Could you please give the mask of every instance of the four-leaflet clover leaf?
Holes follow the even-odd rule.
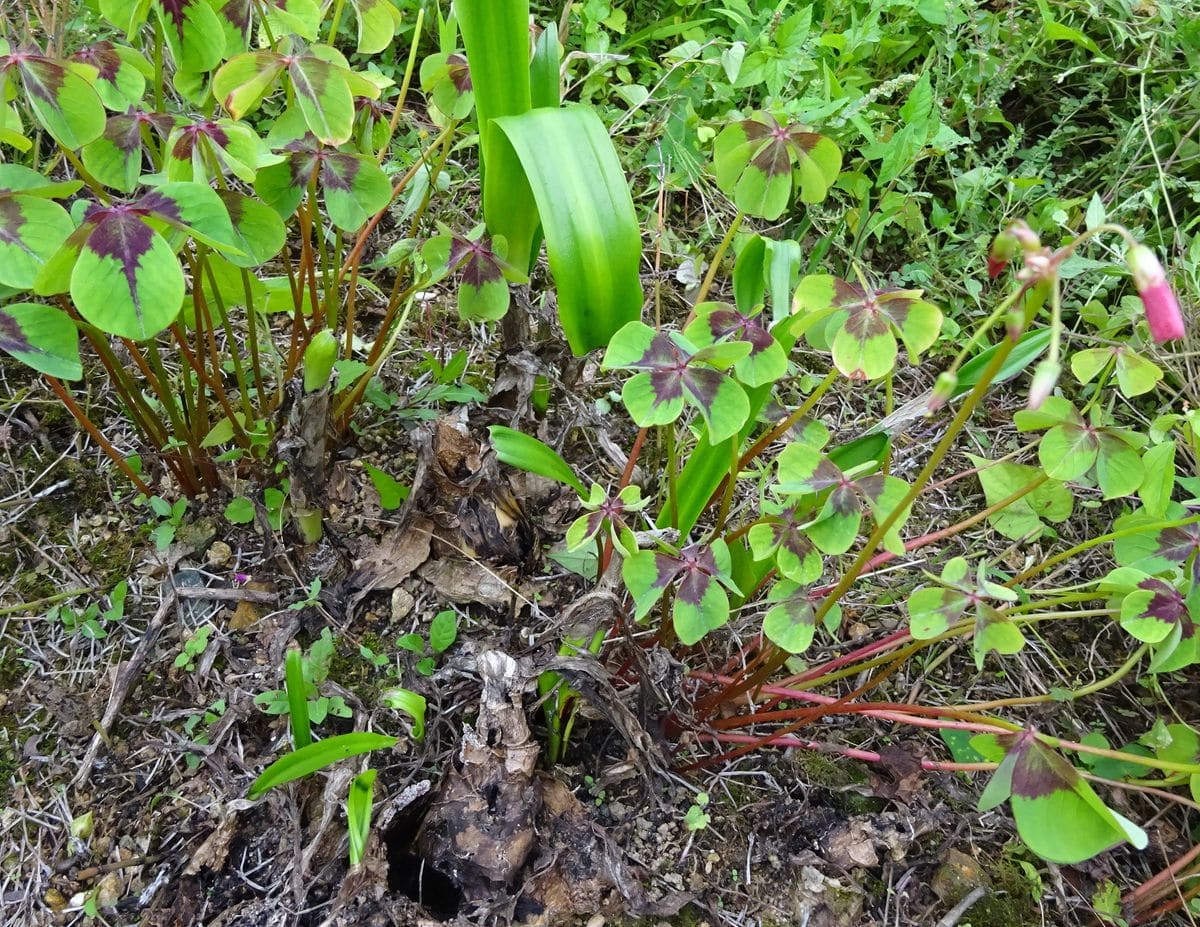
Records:
[[[607,527],[615,547],[624,553],[628,552],[620,537],[621,530],[630,528],[625,521],[626,514],[639,511],[647,506],[651,500],[642,498],[640,487],[631,484],[622,488],[615,498],[609,497],[599,485],[593,483],[587,499],[580,501],[585,514],[576,519],[567,530],[565,537],[566,548],[570,552],[577,550],[595,538]]]
[[[816,629],[816,599],[809,588],[789,580],[782,580],[774,585],[768,595],[768,601],[774,603],[763,618],[763,633],[772,643],[793,655],[802,653],[811,645]],[[823,620],[826,627],[831,633],[836,630],[841,620],[841,607],[835,603],[826,613]]]
[[[429,240],[422,249],[422,256],[436,279],[447,273],[458,272],[458,306],[460,317],[466,320],[492,321],[500,319],[507,313],[510,302],[509,281],[521,283],[529,281],[527,277],[506,261],[507,243],[503,236],[490,236],[485,233],[483,226],[479,226],[466,236],[451,234],[441,235]]]
[[[604,369],[629,369],[640,371],[623,384],[622,398],[629,414],[639,426],[665,425],[677,421],[687,403],[696,406],[707,424],[711,442],[720,442],[737,433],[749,417],[749,401],[742,387],[723,371],[747,356],[753,348],[747,341],[723,342],[700,348],[679,332],[659,332],[636,320],[627,324],[613,336],[602,363]]]
[[[818,348],[830,347],[834,363],[842,374],[853,380],[873,380],[890,372],[894,367],[898,351],[897,336],[905,343],[911,363],[918,363],[920,354],[932,345],[940,332],[943,319],[941,311],[936,305],[923,299],[923,290],[879,289],[825,275],[809,275],[801,281],[795,296],[797,306],[809,313],[831,312],[830,321],[809,331],[809,340]],[[828,344],[817,344],[817,332],[823,333]]]
[[[1200,610],[1200,587],[1192,586],[1184,593],[1173,582],[1151,576],[1133,567],[1119,567],[1099,582],[1098,589],[1112,594],[1111,607],[1119,610],[1118,620],[1122,628],[1137,640],[1151,645],[1153,653],[1149,668],[1153,672],[1172,672],[1200,661],[1200,639],[1194,617]]]
[[[678,581],[672,612],[673,625],[679,640],[686,645],[695,644],[709,632],[723,626],[729,619],[729,602],[727,590],[741,594],[730,575],[732,567],[729,550],[724,541],[718,539],[710,545],[693,544],[675,553],[641,550],[628,555],[622,566],[623,579],[635,602],[635,619],[640,620],[649,612],[671,584]]]
[[[767,500],[764,507],[777,509],[762,522],[753,526],[748,533],[747,539],[755,560],[764,560],[772,556],[781,575],[800,584],[813,582],[821,575],[822,561],[807,533],[809,526],[806,519],[801,516],[798,507],[773,505]]]
[[[746,386],[755,387],[775,382],[787,372],[787,355],[764,323],[770,320],[761,311],[761,305],[757,311],[747,314],[728,304],[716,302],[706,302],[695,306],[696,319],[684,330],[684,336],[696,345],[702,347],[721,342],[744,342],[750,345],[750,352],[734,364],[734,372],[738,380]]]
[[[714,173],[718,185],[743,212],[770,220],[777,219],[787,207],[791,195],[794,173],[799,183],[800,200],[805,203],[817,203],[823,200],[840,172],[842,153],[832,140],[798,124],[780,124],[773,115],[758,113],[751,118],[728,125],[714,141]]]
[[[1077,479],[1095,468],[1096,479],[1106,499],[1130,495],[1139,489],[1145,476],[1145,468],[1137,449],[1145,440],[1134,432],[1100,425],[1100,410],[1094,407],[1088,421],[1063,397],[1052,396],[1047,398],[1037,410],[1024,410],[1015,414],[1014,421],[1021,432],[1048,429],[1039,444],[1039,459],[1047,475],[1054,479],[1068,481]]]
[[[856,478],[844,472],[826,456],[814,448],[800,443],[792,443],[778,457],[778,490],[787,493],[829,493],[816,519],[806,529],[809,539],[822,551],[828,554],[842,554],[850,548],[858,534],[865,508],[878,523],[886,520],[907,495],[909,487],[904,481],[894,477],[878,474]],[[904,547],[899,532],[908,516],[907,508],[896,519],[882,539],[883,549],[902,554]]]
[[[1019,628],[990,602],[995,601],[1010,603],[1017,601],[1017,595],[1012,589],[991,581],[986,577],[986,565],[981,565],[975,577],[968,580],[969,567],[966,558],[956,557],[948,562],[933,585],[918,588],[909,596],[908,605],[911,633],[914,638],[923,640],[937,637],[973,611],[975,619],[973,649],[977,667],[981,669],[987,653],[993,650],[1003,655],[1020,652],[1026,642]]]

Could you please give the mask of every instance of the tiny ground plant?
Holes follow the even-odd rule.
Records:
[[[952,418],[914,477],[894,473],[887,424],[840,446],[811,414],[834,384],[883,384],[886,421],[894,420],[894,379],[901,345],[914,366],[938,340],[944,314],[921,290],[882,286],[857,264],[850,279],[799,271],[800,247],[750,236],[733,266],[733,303],[706,302],[716,266],[744,216],[777,217],[794,195],[794,175],[804,202],[818,202],[838,173],[836,147],[817,133],[762,115],[727,128],[714,146],[717,178],[740,210],[682,327],[629,322],[609,342],[601,366],[627,373],[620,399],[640,431],[620,484],[588,489],[554,450],[508,429],[492,428],[500,459],[574,487],[585,513],[568,531],[568,548],[599,544],[600,574],[616,556],[631,602],[630,621],[657,619],[657,641],[665,647],[696,646],[741,613],[761,616],[759,636],[723,670],[695,670],[691,714],[671,721],[725,746],[704,765],[768,744],[831,749],[795,734],[830,713],[853,713],[973,735],[950,762],[926,760],[926,768],[995,770],[980,800],[981,811],[1009,802],[1020,835],[1032,850],[1051,862],[1076,863],[1123,842],[1144,849],[1146,831],[1104,803],[1092,781],[1167,789],[1200,781],[1195,729],[1179,723],[1148,752],[1066,741],[996,716],[987,704],[908,706],[862,700],[913,655],[942,641],[968,639],[976,669],[997,665],[1027,647],[1027,633],[1047,621],[1108,620],[1128,634],[1130,657],[1112,676],[1046,698],[1079,699],[1137,672],[1153,686],[1200,661],[1194,624],[1197,551],[1191,516],[1173,500],[1175,442],[1189,434],[1172,415],[1148,433],[1123,420],[1108,383],[1130,397],[1152,390],[1163,374],[1138,349],[1184,336],[1183,316],[1155,255],[1124,230],[1094,215],[1087,229],[1050,248],[1023,222],[997,236],[987,266],[994,279],[1019,262],[1012,284],[962,342],[930,392],[917,400],[918,413],[953,408]],[[1114,528],[1018,573],[994,557],[951,557],[907,597],[908,627],[811,667],[795,662],[822,632],[836,639],[844,597],[883,565],[989,519],[1011,538],[1038,536],[1069,515],[1080,493],[1129,504]],[[1015,414],[1015,428],[1036,441],[1002,460],[977,459],[967,474],[982,481],[988,507],[927,536],[905,537],[905,523],[988,389],[1031,368],[1027,408]],[[1063,321],[1063,267],[1103,236],[1119,241],[1145,317],[1109,321],[1110,350],[1084,346],[1063,363],[1071,341]],[[1059,562],[1111,544],[1117,565],[1106,577],[1062,590],[1035,580]],[[789,356],[801,344],[828,357],[829,372],[798,405],[786,406]],[[632,467],[654,432],[664,478],[651,499],[629,486]],[[548,714],[552,747],[569,734],[571,691],[553,678],[559,697]],[[855,689],[838,697],[817,695],[816,686],[874,669]],[[1076,374],[1080,405],[1055,391],[1066,366]],[[573,645],[598,651],[616,627]],[[771,677],[790,664],[800,669],[774,685]],[[1082,770],[1060,755],[1064,749],[1084,757]],[[1003,701],[1015,707],[1047,700],[1037,696]],[[738,714],[732,702],[746,697],[756,708]],[[867,751],[836,747],[848,756],[878,759]]]

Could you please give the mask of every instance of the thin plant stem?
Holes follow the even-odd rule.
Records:
[[[406,66],[400,89],[394,105],[387,132],[376,156],[377,163],[382,164],[385,157],[388,152],[397,127],[400,115],[403,110],[414,70],[415,62],[422,30],[425,11],[422,6],[418,11]]]
[[[67,408],[70,413],[121,471],[143,495],[149,496],[153,494],[151,489],[132,468],[76,403],[60,381],[53,377],[45,376],[51,388]]]
[[[216,302],[229,354],[238,386],[240,403],[247,422],[253,421],[255,417],[254,410],[250,402],[248,384],[243,363],[234,336],[227,306],[221,293],[211,264],[207,259],[207,250],[198,246],[195,256],[195,263],[193,267],[193,279],[199,279],[200,273],[206,274],[212,288],[213,297]],[[195,296],[192,302],[196,305]]]
[[[254,299],[249,269],[241,268],[241,276],[246,304],[247,343],[249,348],[257,402],[257,417],[261,419],[266,418],[266,395],[263,378],[261,357],[258,338],[258,315]]]

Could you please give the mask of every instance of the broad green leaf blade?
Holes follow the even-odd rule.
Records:
[[[161,184],[138,200],[137,207],[149,211],[153,217],[189,234],[194,238],[228,253],[237,253],[236,238],[228,212],[221,196],[206,183],[181,181]]]
[[[70,380],[80,379],[83,375],[78,346],[78,334],[75,325],[65,313],[55,307],[31,303],[14,303],[0,307],[0,349],[39,372],[61,379]]]
[[[455,7],[471,73],[484,173],[485,218],[491,232],[504,235],[508,239],[514,264],[527,271],[536,221],[526,191],[507,186],[520,172],[514,153],[498,142],[489,127],[492,119],[523,114],[531,109],[529,58],[529,0],[460,0]]]
[[[74,225],[65,209],[53,201],[36,196],[0,194],[0,284],[20,290],[30,289],[42,267],[60,248],[74,229]]]
[[[1168,440],[1149,449],[1143,456],[1145,478],[1137,491],[1147,513],[1155,517],[1163,517],[1170,503],[1175,484],[1175,441]]]
[[[370,831],[373,797],[373,789],[377,774],[377,770],[369,769],[355,777],[351,785],[346,803],[349,847],[349,858],[351,866],[359,865],[362,861]]]
[[[312,743],[306,684],[303,671],[303,655],[299,649],[293,648],[287,652],[285,667],[285,685],[289,709],[289,721],[292,733],[294,749],[298,750],[308,746]]]
[[[265,97],[275,88],[276,83],[286,66],[281,56],[272,51],[256,51],[238,55],[226,62],[214,75],[212,90],[213,95],[233,118],[240,119],[257,108]]]
[[[184,274],[178,260],[167,242],[136,215],[128,212],[113,212],[98,221],[87,238],[71,273],[70,282],[71,295],[81,315],[104,332],[137,340],[153,337],[172,323],[179,314],[185,290]]]
[[[550,22],[542,31],[535,46],[530,66],[531,101],[532,107],[558,107],[561,101],[560,76],[561,56],[562,50],[556,25]]]
[[[490,439],[498,457],[503,463],[562,483],[575,489],[583,499],[589,495],[584,485],[564,459],[554,450],[536,438],[504,426],[492,426],[489,430]]]
[[[1076,479],[1089,471],[1096,462],[1099,450],[1099,443],[1095,435],[1082,427],[1074,425],[1060,425],[1052,428],[1044,435],[1039,445],[1039,460],[1049,477],[1065,482]]]
[[[605,345],[617,330],[640,315],[643,297],[640,279],[641,243],[640,232],[629,189],[608,133],[592,109],[577,105],[559,109],[541,109],[495,120],[494,127],[511,146],[524,171],[524,178],[493,176],[487,190],[504,183],[525,184],[532,194],[545,236],[549,263],[558,291],[558,314],[571,348],[578,356]],[[519,269],[527,265],[531,230],[515,229],[516,237],[489,221],[491,231],[506,234],[511,260]]]
[[[250,788],[247,798],[254,800],[273,788],[301,778],[344,759],[379,749],[389,748],[398,742],[398,738],[367,732],[359,732],[335,736],[313,744],[282,757],[267,767]]]
[[[127,47],[117,46],[108,41],[97,41],[80,49],[71,56],[72,61],[78,61],[96,69],[96,79],[92,85],[107,108],[114,111],[123,112],[139,104],[145,91],[145,75],[152,72],[151,66],[139,52]]]
[[[130,114],[112,115],[108,120],[103,134],[83,148],[82,159],[85,167],[103,184],[126,193],[132,192],[137,186],[142,169],[143,155],[142,123],[137,116]]]
[[[792,582],[782,581],[773,587],[768,597],[769,602],[777,603],[768,611],[763,622],[763,632],[772,643],[791,654],[801,654],[810,646],[815,634],[815,612],[807,590]]]

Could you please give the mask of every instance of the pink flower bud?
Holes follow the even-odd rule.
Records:
[[[1061,373],[1061,365],[1044,359],[1036,368],[1031,383],[1028,398],[1028,409],[1037,410],[1051,394],[1056,385]]]
[[[928,412],[933,412],[943,407],[953,396],[958,382],[956,374],[950,371],[945,371],[938,375],[927,405]]]
[[[1184,322],[1180,308],[1160,263],[1152,251],[1143,245],[1134,245],[1127,251],[1126,258],[1137,292],[1143,303],[1146,317],[1153,339],[1160,344],[1184,338],[1185,332]]]
[[[1007,231],[1019,244],[1022,250],[1027,253],[1039,250],[1042,246],[1038,236],[1027,223],[1022,220],[1016,220],[1009,227]]]

